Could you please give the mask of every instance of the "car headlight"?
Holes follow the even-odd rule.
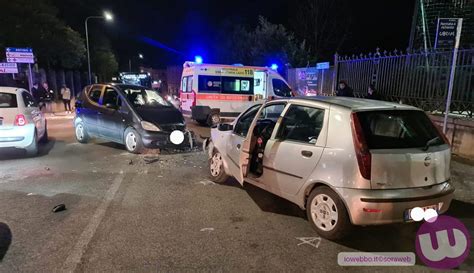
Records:
[[[143,129],[147,131],[161,131],[160,128],[153,124],[149,122],[145,121],[141,121],[141,123],[140,123]]]

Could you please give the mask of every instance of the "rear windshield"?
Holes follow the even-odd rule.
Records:
[[[395,110],[393,111],[379,111],[361,112],[357,113],[360,122],[365,135],[365,137],[369,149],[385,149],[408,148],[414,148],[425,147],[429,141],[438,137],[435,144],[437,145],[444,144],[444,140],[425,113],[421,111],[411,110]]]
[[[16,96],[15,94],[5,93],[0,93],[0,108],[16,108],[17,106],[17,101]]]

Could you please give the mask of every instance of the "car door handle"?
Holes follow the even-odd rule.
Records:
[[[241,144],[237,144],[236,146],[239,151],[241,147]]]
[[[301,152],[301,153],[303,157],[310,158],[313,154],[313,152],[304,150],[302,151]]]

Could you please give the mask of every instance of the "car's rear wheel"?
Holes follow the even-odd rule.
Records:
[[[89,139],[89,137],[85,127],[83,123],[81,122],[80,122],[76,124],[75,128],[75,132],[76,140],[81,143],[87,143]]]
[[[223,183],[228,180],[229,176],[225,173],[222,155],[219,151],[215,150],[214,150],[212,154],[212,156],[209,160],[209,175],[212,181],[218,183]]]
[[[26,152],[27,156],[32,157],[32,156],[36,156],[38,153],[38,140],[36,131],[35,130],[32,143],[27,147],[26,148]]]
[[[313,227],[321,237],[331,240],[338,240],[344,238],[350,231],[352,227],[345,205],[336,193],[328,187],[322,186],[314,189],[308,197],[306,205],[307,217]]]
[[[138,132],[134,129],[132,128],[128,128],[125,132],[124,137],[124,141],[126,149],[131,153],[137,154],[141,152],[143,149],[143,145],[141,137]]]

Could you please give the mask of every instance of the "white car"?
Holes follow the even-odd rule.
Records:
[[[29,156],[37,155],[39,142],[46,142],[48,138],[46,120],[37,103],[28,91],[20,88],[8,87],[0,87],[0,148],[16,148],[25,149]]]
[[[286,199],[306,210],[309,222],[321,236],[330,239],[340,239],[349,232],[352,225],[374,225],[413,221],[419,218],[419,208],[435,213],[443,213],[447,211],[453,197],[454,188],[450,182],[450,147],[446,138],[432,123],[429,118],[422,110],[410,106],[372,100],[335,97],[307,97],[272,101],[260,105],[255,105],[243,113],[231,124],[222,124],[211,130],[211,139],[208,145],[209,169],[211,179],[216,182],[224,182],[231,175],[241,184],[245,181]]]

